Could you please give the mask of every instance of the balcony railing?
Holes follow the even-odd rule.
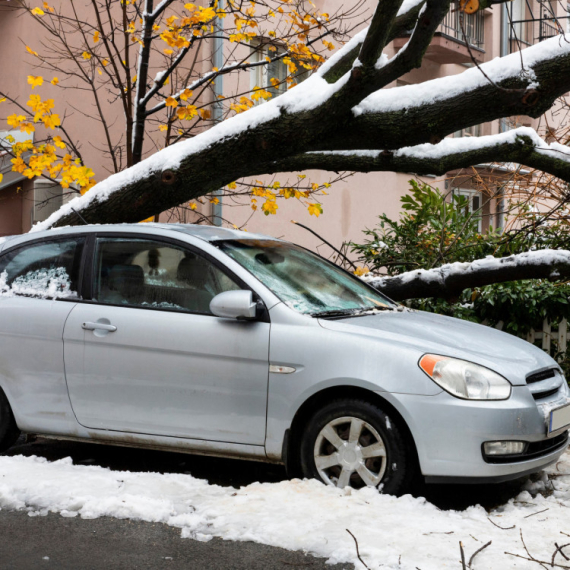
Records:
[[[518,50],[566,32],[570,21],[570,16],[556,18],[552,17],[534,18],[523,20],[512,21],[509,25],[510,47],[511,53]]]
[[[438,30],[440,34],[461,43],[466,43],[470,46],[483,51],[484,41],[484,16],[482,12],[478,12],[474,14],[465,14],[458,11],[449,11]]]

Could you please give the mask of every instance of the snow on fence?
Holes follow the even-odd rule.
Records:
[[[557,327],[552,325],[548,319],[545,319],[541,330],[532,329],[524,338],[529,342],[536,345],[540,342],[542,349],[550,354],[554,348],[556,353],[565,353],[567,348],[568,328],[568,324],[566,319],[562,319],[559,323]],[[500,321],[493,327],[499,330],[502,330],[504,323]],[[487,324],[485,321],[483,324]],[[554,346],[552,342],[554,340]]]

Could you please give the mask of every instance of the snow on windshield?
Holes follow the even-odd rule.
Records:
[[[77,297],[77,293],[71,290],[71,281],[66,269],[62,267],[57,268],[33,270],[22,276],[17,277],[9,284],[7,271],[3,271],[0,275],[0,295],[5,296],[11,296],[15,295],[57,299],[66,298],[73,298]]]

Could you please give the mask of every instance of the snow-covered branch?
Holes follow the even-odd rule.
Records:
[[[430,270],[415,270],[392,277],[364,277],[369,284],[395,300],[402,300],[416,298],[435,297],[451,299],[457,298],[463,290],[503,282],[527,279],[558,279],[570,277],[570,250],[546,250],[532,251],[501,258],[488,257],[472,262],[447,264]]]
[[[415,146],[401,148],[395,151],[364,150],[312,152],[287,158],[270,165],[264,165],[264,169],[270,173],[316,169],[335,171],[353,171],[366,172],[379,171],[412,172],[422,175],[442,175],[449,171],[474,165],[503,162],[516,162],[540,170],[546,171],[564,180],[570,180],[570,147],[557,143],[547,144],[532,128],[522,127],[501,134],[478,137],[448,138],[434,145],[428,143]]]
[[[315,74],[283,95],[222,122],[193,138],[164,149],[129,170],[110,177],[54,214],[37,228],[81,223],[74,209],[90,222],[123,222],[140,220],[216,190],[239,178],[284,170],[315,168],[358,171],[385,170],[442,174],[449,170],[486,162],[518,162],[544,170],[570,182],[566,147],[545,144],[532,130],[519,130],[495,137],[441,142],[448,134],[469,126],[509,116],[522,115],[539,116],[552,106],[557,98],[570,90],[570,37],[559,36],[505,57],[496,59],[481,66],[483,70],[471,68],[456,76],[369,93],[372,85],[385,70],[407,71],[415,62],[414,51],[422,53],[445,11],[440,10],[443,3],[431,0],[405,0],[393,23],[422,7],[409,43],[400,53],[409,51],[409,56],[397,55],[390,61],[369,67],[372,80],[357,81],[356,67],[331,84],[330,77],[346,64],[346,55],[360,49],[370,31],[361,32]]]

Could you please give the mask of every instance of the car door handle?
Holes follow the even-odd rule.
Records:
[[[99,330],[110,332],[114,332],[118,329],[116,326],[108,324],[96,322],[85,322],[81,325],[83,329],[92,331]]]

